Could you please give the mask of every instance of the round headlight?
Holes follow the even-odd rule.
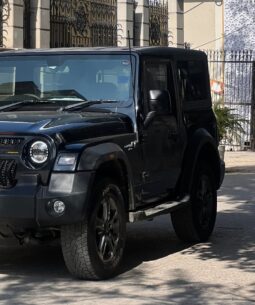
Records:
[[[49,153],[48,145],[44,142],[42,141],[35,141],[30,145],[29,152],[30,160],[36,164],[41,164],[45,163],[48,159]]]

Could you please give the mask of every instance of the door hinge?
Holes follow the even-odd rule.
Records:
[[[146,182],[148,180],[149,176],[150,176],[148,172],[144,171],[142,173],[142,178],[143,182]]]
[[[126,145],[126,146],[123,147],[128,150],[129,150],[129,151],[134,149],[137,145],[139,143],[136,141],[132,141],[131,143]]]

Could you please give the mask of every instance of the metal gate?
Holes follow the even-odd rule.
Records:
[[[240,51],[207,51],[210,73],[212,98],[213,102],[221,101],[235,113],[241,118],[246,121],[242,123],[245,134],[240,134],[240,142],[232,143],[230,149],[240,149],[251,148],[253,145],[255,132],[254,121],[254,106],[255,102],[254,98],[255,80],[255,52],[248,50],[244,50]]]
[[[110,46],[117,46],[117,0],[72,0],[51,0],[51,36],[50,43],[51,47],[65,47]]]
[[[150,0],[149,3],[149,42],[151,46],[168,46],[168,2],[166,1],[161,2],[160,0]]]

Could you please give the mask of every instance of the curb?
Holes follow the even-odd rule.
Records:
[[[232,166],[234,167],[230,167],[226,168],[225,173],[255,173],[255,166],[242,166],[244,167]]]

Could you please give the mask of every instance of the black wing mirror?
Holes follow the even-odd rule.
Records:
[[[171,98],[169,93],[168,90],[150,90],[149,93],[149,108],[150,110],[145,119],[144,123],[144,127],[147,128],[149,125],[157,115],[164,114],[171,114],[172,112]]]
[[[150,111],[155,111],[159,114],[170,114],[172,111],[170,94],[169,94],[168,90],[150,90],[149,93],[149,103]]]

